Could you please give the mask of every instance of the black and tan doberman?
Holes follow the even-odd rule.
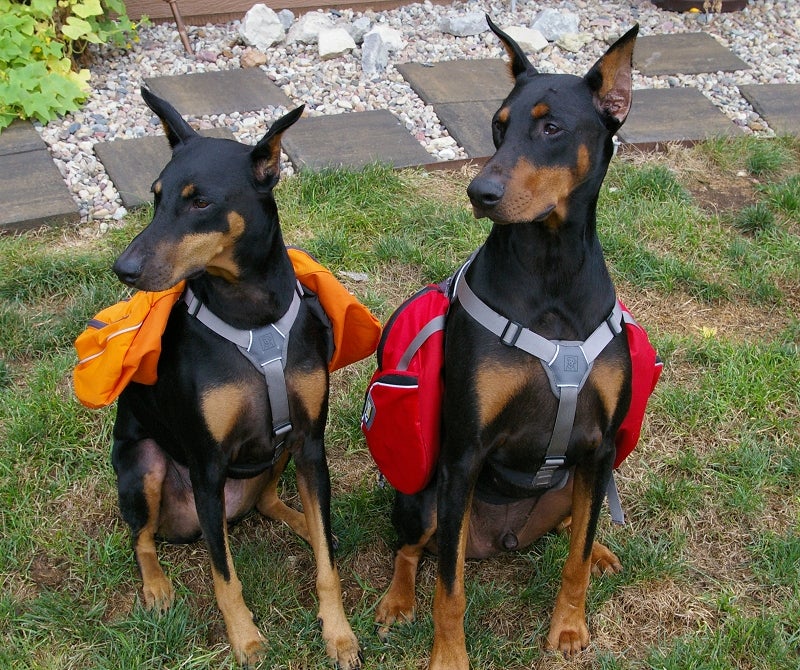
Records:
[[[198,135],[171,105],[143,88],[143,99],[162,120],[173,156],[154,183],[154,218],[117,259],[112,269],[126,285],[155,292],[187,280],[187,293],[171,312],[163,338],[156,385],[130,384],[118,399],[112,459],[117,476],[120,509],[132,532],[135,556],[142,575],[145,606],[163,610],[173,602],[173,589],[156,556],[156,538],[183,543],[203,537],[208,547],[216,597],[234,655],[241,663],[252,663],[261,656],[265,643],[244,600],[229,548],[228,526],[253,510],[285,522],[312,545],[316,560],[319,615],[328,655],[343,669],[361,667],[359,644],[344,614],[339,577],[334,561],[330,513],[330,484],[324,444],[329,388],[330,326],[316,299],[300,289],[282,237],[273,190],[279,179],[281,136],[302,114],[302,106],[279,118],[255,147]],[[290,457],[294,458],[303,513],[289,507],[277,497],[277,483]]]
[[[393,623],[414,617],[416,567],[426,546],[439,554],[433,610],[434,636],[430,666],[431,670],[463,670],[469,667],[464,630],[465,607],[464,560],[520,548],[571,518],[570,546],[545,645],[570,657],[589,645],[584,602],[591,573],[621,570],[617,557],[594,538],[615,455],[615,434],[630,404],[630,359],[615,294],[595,228],[599,191],[613,153],[613,138],[631,107],[631,61],[638,26],[619,39],[584,76],[537,73],[518,45],[488,20],[508,52],[514,87],[492,119],[495,153],[466,189],[476,216],[493,220],[491,232],[459,281],[446,323],[443,440],[437,474],[431,484],[417,495],[397,494],[392,517],[400,540],[391,586],[377,608],[376,619],[383,633]]]

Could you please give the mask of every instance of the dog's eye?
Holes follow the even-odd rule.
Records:
[[[544,135],[552,136],[557,134],[561,132],[561,128],[556,125],[552,123],[546,123],[543,128]]]
[[[207,208],[210,204],[210,202],[202,198],[195,198],[192,203],[192,209],[203,209]]]

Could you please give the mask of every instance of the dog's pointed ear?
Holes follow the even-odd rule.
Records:
[[[632,60],[635,42],[639,27],[637,23],[612,45],[583,78],[592,92],[595,106],[609,129],[615,131],[623,124],[630,110],[632,101]]]
[[[174,149],[177,145],[188,140],[198,135],[171,104],[157,96],[148,89],[142,86],[140,90],[143,99],[147,105],[160,119],[164,128],[170,147]]]
[[[504,32],[493,22],[488,14],[486,14],[486,21],[489,27],[497,36],[503,44],[509,56],[510,60],[509,66],[512,75],[515,79],[522,74],[526,73],[533,74],[537,73],[520,46],[508,35]]]
[[[305,105],[301,105],[274,122],[265,135],[252,150],[251,157],[255,182],[261,188],[271,188],[277,183],[280,172],[281,139],[284,132],[300,118],[304,110]]]

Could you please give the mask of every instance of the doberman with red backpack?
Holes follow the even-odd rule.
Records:
[[[392,582],[375,613],[382,633],[395,622],[414,618],[416,568],[425,548],[437,552],[437,582],[433,610],[434,634],[431,670],[466,670],[464,560],[523,547],[571,517],[570,547],[546,645],[570,657],[589,645],[584,606],[590,573],[621,570],[617,556],[593,539],[615,463],[631,448],[630,437],[621,450],[617,441],[621,432],[638,438],[638,426],[624,427],[625,416],[641,414],[661,368],[651,347],[617,300],[596,232],[596,208],[600,188],[613,152],[613,136],[625,120],[631,105],[631,62],[637,26],[617,40],[583,77],[537,73],[515,41],[486,19],[507,50],[514,87],[491,121],[496,152],[467,188],[476,217],[489,217],[494,224],[488,238],[463,271],[450,282],[445,326],[441,444],[429,482],[417,475],[418,490],[397,491],[392,517],[400,542]],[[377,371],[365,405],[364,432],[375,431],[384,408],[374,396],[386,369]],[[644,357],[643,373],[634,380],[632,351]],[[382,335],[384,355],[392,333]]]

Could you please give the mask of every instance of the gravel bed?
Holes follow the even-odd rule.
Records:
[[[361,47],[342,57],[322,61],[315,45],[281,43],[269,50],[267,63],[261,67],[294,103],[305,103],[307,116],[389,108],[432,155],[441,160],[465,158],[463,150],[449,137],[430,105],[426,105],[397,72],[395,63],[505,57],[504,50],[490,31],[474,37],[455,37],[441,32],[438,27],[441,16],[485,9],[500,26],[529,25],[543,9],[550,8],[579,14],[580,30],[593,38],[580,53],[570,53],[553,44],[530,58],[541,72],[563,72],[582,75],[607,48],[608,41],[638,21],[641,35],[705,31],[753,68],[738,72],[645,77],[635,72],[634,88],[660,88],[692,85],[699,89],[736,124],[752,134],[771,135],[772,131],[740,94],[738,87],[745,84],[800,83],[800,3],[795,0],[752,0],[745,10],[712,15],[709,22],[703,14],[661,11],[647,0],[517,0],[513,13],[510,2],[472,1],[441,5],[422,3],[382,12],[339,10],[337,21],[350,21],[362,15],[403,32],[404,48],[391,54],[387,71],[370,79],[361,72]],[[173,22],[140,28],[139,42],[124,50],[102,48],[96,51],[90,68],[92,92],[82,110],[38,128],[79,207],[82,222],[121,219],[126,213],[114,186],[92,150],[95,142],[162,134],[160,124],[142,101],[138,89],[146,77],[239,68],[245,48],[238,35],[239,21],[224,24],[187,27],[196,56],[186,55]],[[238,140],[253,145],[283,109],[267,109],[257,112],[205,116],[188,120],[197,128],[228,127]]]

